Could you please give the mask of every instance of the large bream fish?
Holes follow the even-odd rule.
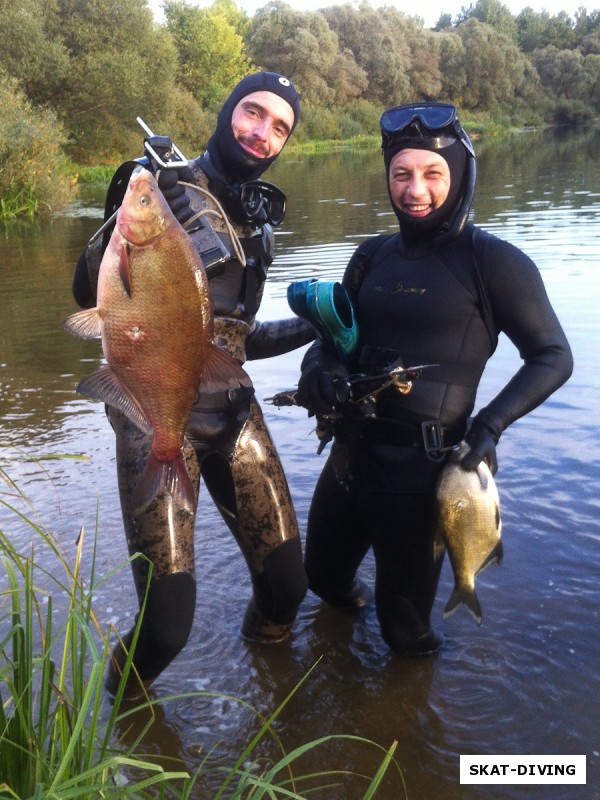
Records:
[[[437,497],[439,524],[435,545],[436,555],[440,555],[447,548],[455,580],[454,588],[443,614],[444,619],[451,615],[461,604],[465,604],[479,625],[482,620],[482,612],[475,590],[475,578],[491,563],[500,563],[502,559],[501,524],[499,497],[493,477],[485,462],[481,461],[476,470],[465,470],[460,466],[460,462],[469,449],[465,441],[453,448],[438,480],[437,487]]]
[[[74,314],[65,321],[66,330],[83,339],[101,337],[106,364],[78,384],[78,392],[117,408],[152,438],[151,452],[138,493],[139,505],[148,505],[161,490],[167,490],[182,507],[193,509],[194,489],[183,459],[182,444],[196,394],[200,385],[207,392],[250,385],[250,379],[234,359],[213,344],[213,314],[206,276],[199,257],[187,234],[176,220],[151,173],[142,169],[132,174],[108,245],[101,262],[98,280],[97,307]]]

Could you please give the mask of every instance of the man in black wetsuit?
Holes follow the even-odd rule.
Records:
[[[273,253],[273,227],[283,221],[285,198],[278,188],[259,179],[277,157],[295,127],[300,113],[299,98],[294,86],[283,76],[263,71],[246,77],[237,85],[219,113],[217,126],[204,154],[188,164],[156,171],[158,182],[179,222],[187,229],[205,264],[215,312],[215,341],[239,361],[275,356],[314,340],[314,331],[308,323],[296,318],[260,324],[255,320]],[[297,522],[284,472],[252,389],[243,388],[214,395],[199,392],[187,431],[184,455],[191,478],[198,492],[200,475],[245,557],[253,582],[253,595],[242,624],[242,636],[255,642],[277,642],[286,638],[307,588]],[[142,552],[154,565],[134,660],[137,671],[146,685],[156,678],[186,644],[193,620],[196,595],[194,547],[195,514],[178,507],[166,492],[142,512],[136,509],[134,499],[151,440],[118,411],[109,407],[107,412],[116,436],[119,490],[129,553]],[[74,297],[83,308],[95,305],[99,265],[110,234],[110,227],[79,259],[73,285]],[[151,169],[156,167],[145,158],[123,164],[115,174],[108,191],[105,218],[109,219],[121,203],[130,175],[140,162]],[[106,686],[114,694],[133,633],[133,628],[114,649]],[[147,592],[148,560],[136,557],[131,564],[140,605]],[[161,138],[147,140],[157,147]]]
[[[359,337],[352,364],[344,364],[321,340],[313,344],[304,358],[296,401],[318,415],[330,415],[333,405],[344,413],[339,380],[351,373],[378,374],[391,365],[440,365],[424,371],[406,396],[391,387],[378,395],[371,419],[345,413],[341,421],[334,423],[332,450],[316,486],[309,514],[305,561],[310,588],[324,600],[339,608],[357,608],[369,601],[368,590],[356,577],[356,571],[370,546],[376,561],[375,602],[383,640],[398,654],[416,656],[437,652],[442,641],[429,624],[442,563],[434,559],[435,483],[444,462],[443,450],[465,438],[471,449],[461,462],[464,469],[474,469],[482,459],[496,472],[496,445],[504,429],[548,398],[571,375],[572,359],[568,343],[548,299],[538,270],[529,258],[512,245],[475,228],[467,220],[475,185],[475,157],[471,143],[459,122],[453,105],[432,103],[391,108],[381,118],[383,153],[390,201],[399,223],[400,232],[368,240],[355,251],[342,280],[354,305]],[[497,396],[470,421],[480,377],[495,348],[499,332],[504,332],[518,349],[524,364]]]

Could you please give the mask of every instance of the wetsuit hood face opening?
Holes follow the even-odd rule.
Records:
[[[398,220],[403,237],[407,240],[428,239],[438,241],[439,237],[452,238],[460,233],[467,220],[473,198],[475,183],[475,154],[469,138],[460,124],[454,105],[440,103],[402,105],[385,111],[380,120],[382,136],[382,148],[386,172],[386,180],[391,204]],[[394,157],[404,149],[420,149],[432,151],[445,159],[449,166],[451,181],[447,197],[439,207],[423,218],[414,219],[396,207],[391,197],[389,183],[390,165]]]
[[[240,101],[249,95],[259,92],[271,92],[284,100],[291,108],[293,115],[293,123],[287,141],[295,128],[300,117],[300,98],[293,84],[284,76],[270,72],[260,72],[247,76],[238,83],[225,102],[218,115],[216,128],[208,143],[207,150],[213,165],[225,181],[231,184],[257,180],[275,160],[281,151],[270,157],[261,158],[250,153],[238,142],[232,127],[232,115]]]

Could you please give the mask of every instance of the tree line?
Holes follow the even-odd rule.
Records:
[[[600,108],[600,12],[580,8],[573,18],[564,12],[553,15],[526,8],[515,16],[498,0],[478,0],[455,17],[443,13],[433,29],[425,28],[423,20],[388,6],[337,4],[313,12],[296,10],[281,0],[267,3],[251,18],[231,0],[215,0],[209,8],[199,8],[181,0],[164,0],[164,22],[157,23],[144,0],[0,0],[0,187],[4,195],[10,160],[41,150],[30,142],[42,136],[48,159],[66,156],[78,164],[115,163],[140,151],[142,134],[134,119],[139,115],[158,133],[169,134],[190,157],[202,151],[211,132],[218,107],[238,79],[257,67],[283,73],[295,83],[303,100],[303,118],[295,140],[334,139],[375,133],[382,108],[416,99],[453,101],[465,118],[504,125],[532,126],[547,123],[582,122],[596,117]]]

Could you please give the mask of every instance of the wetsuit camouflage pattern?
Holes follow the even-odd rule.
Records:
[[[242,625],[242,634],[249,639],[268,643],[286,638],[306,589],[298,526],[285,475],[253,390],[240,389],[237,393],[199,394],[189,423],[184,450],[187,466],[198,495],[200,476],[242,551],[252,578],[253,594]],[[182,649],[188,638],[194,616],[196,593],[194,532],[196,515],[176,506],[169,494],[163,494],[145,510],[136,513],[133,498],[147,458],[151,440],[113,407],[106,410],[115,433],[119,491],[129,554],[140,553],[147,557],[132,560],[133,575],[140,605],[146,595],[150,560],[152,573],[134,664],[143,681],[150,683]],[[215,316],[215,341],[242,363],[249,359],[269,357],[292,350],[315,339],[310,325],[296,318],[259,324],[256,319],[273,250],[273,231],[267,223],[258,227],[234,226],[248,260],[246,268],[234,257],[207,270]],[[74,282],[74,296],[81,306],[93,305],[105,235],[79,259]],[[117,208],[135,162],[128,162],[117,172],[107,196],[106,218]],[[120,644],[115,650],[106,686],[114,693],[125,656]],[[204,156],[190,163],[196,184],[208,189]],[[210,221],[230,253],[234,252],[225,224],[211,214]],[[211,199],[187,188],[193,210],[216,206]],[[131,641],[133,630],[123,638],[126,648]]]

